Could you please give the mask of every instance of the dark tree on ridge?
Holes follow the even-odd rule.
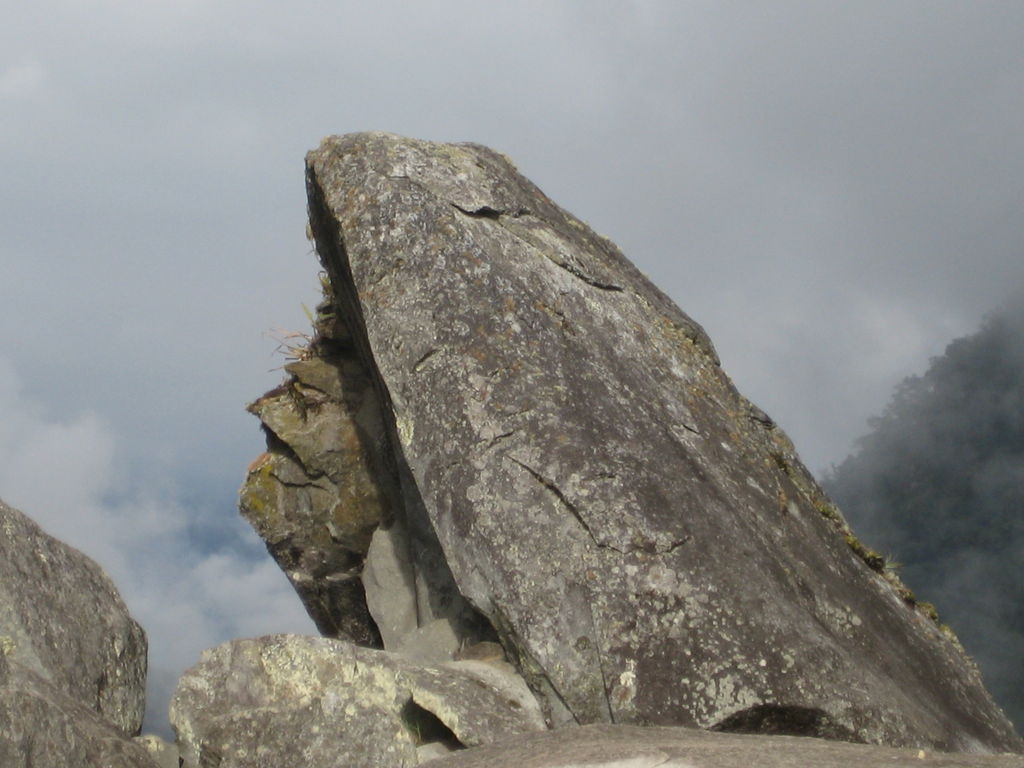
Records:
[[[872,431],[860,440],[856,452],[827,474],[824,484],[864,543],[902,563],[901,576],[922,600],[933,602],[980,666],[990,690],[1019,730],[1024,726],[1024,301],[991,316],[976,334],[953,341],[922,376],[905,379],[882,414],[869,422]]]

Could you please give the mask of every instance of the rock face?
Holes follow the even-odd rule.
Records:
[[[793,768],[798,765],[818,768],[876,768],[880,766],[915,768],[1022,768],[1024,759],[1011,755],[989,756],[937,753],[914,749],[897,749],[782,736],[758,736],[714,733],[692,729],[663,727],[647,728],[617,725],[591,725],[576,729],[528,736],[455,754],[430,764],[434,768],[748,768]]]
[[[203,654],[202,660],[181,678],[170,710],[185,768],[215,765],[238,768],[272,765],[301,765],[305,768],[333,768],[337,766],[412,766],[431,755],[546,728],[534,697],[510,667],[471,661],[453,662],[441,667],[419,667],[387,652],[359,648],[341,640],[293,636],[273,636],[224,644]]]
[[[48,535],[23,514],[0,502],[0,766],[65,766],[72,768],[97,766],[153,768],[146,751],[126,738],[139,732],[143,717],[147,643],[143,631],[131,617],[112,583],[96,564],[79,552]]]
[[[550,724],[613,722],[816,735],[869,743],[971,751],[1018,750],[1024,745],[987,694],[972,664],[902,585],[866,552],[800,462],[782,430],[734,389],[703,330],[659,291],[608,242],[550,201],[503,157],[482,146],[435,144],[376,133],[329,138],[306,159],[311,228],[327,278],[313,342],[289,368],[290,382],[253,404],[268,434],[268,453],[254,463],[242,492],[242,506],[326,633],[376,647],[416,649],[432,659],[498,643],[537,695]]]
[[[320,356],[287,365],[291,381],[252,404],[249,409],[261,418],[268,435],[268,451],[252,464],[241,499],[242,512],[265,540],[272,554],[288,575],[320,631],[327,636],[344,638],[366,645],[380,646],[380,637],[367,611],[359,570],[374,530],[388,516],[395,501],[375,479],[384,473],[383,427],[370,379],[350,351],[330,337],[326,326],[320,338]]]

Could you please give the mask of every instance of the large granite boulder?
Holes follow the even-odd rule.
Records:
[[[902,749],[835,742],[814,738],[725,734],[678,727],[642,727],[617,725],[589,725],[577,729],[524,736],[497,744],[464,751],[430,763],[431,768],[752,768],[795,768],[799,767],[828,768],[1000,768],[1024,768],[1024,759],[1017,755],[974,755],[939,753],[918,749]]]
[[[326,276],[326,295],[309,348],[297,350],[289,382],[253,406],[268,434],[268,452],[253,465],[242,492],[242,507],[299,590],[321,628],[368,646],[417,650],[436,660],[464,648],[500,645],[539,699],[549,724],[616,722],[814,735],[877,744],[974,751],[1024,748],[948,631],[860,543],[802,465],[782,430],[734,389],[705,333],[623,257],[616,247],[551,202],[501,155],[478,145],[444,145],[371,133],[328,138],[306,160],[311,229]]]
[[[97,564],[77,550],[46,534],[25,515],[0,501],[0,645],[9,661],[28,669],[71,698],[96,711],[127,737],[139,733],[144,715],[147,648],[145,633],[131,616],[112,582]]]
[[[230,642],[203,653],[201,661],[182,676],[170,707],[184,768],[253,768],[294,765],[306,768],[334,768],[338,766],[412,766],[434,755],[546,728],[538,706],[528,688],[507,664],[491,664],[479,661],[455,661],[440,667],[421,667],[388,652],[361,648],[337,639],[282,635]]]

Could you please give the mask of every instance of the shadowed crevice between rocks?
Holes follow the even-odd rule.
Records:
[[[864,739],[857,736],[854,731],[838,723],[823,710],[801,706],[792,706],[762,703],[737,712],[710,727],[710,730],[729,733],[764,734],[817,737],[835,740],[864,743]]]
[[[401,721],[416,746],[420,747],[429,744],[439,743],[451,751],[465,748],[454,732],[435,714],[422,706],[410,698],[400,712]]]

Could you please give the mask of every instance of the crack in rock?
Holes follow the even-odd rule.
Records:
[[[483,205],[476,208],[467,208],[451,201],[452,206],[467,216],[497,220],[502,216],[507,215],[516,218],[531,214],[530,210],[524,207],[520,207],[514,211],[510,212],[504,209],[498,209],[488,205]]]
[[[544,249],[531,242],[518,233],[502,226],[507,232],[528,245],[556,265],[583,282],[600,290],[612,292],[624,292],[624,288],[618,284],[602,281],[587,274],[580,268],[558,259]],[[506,214],[516,219],[531,212],[527,208],[521,208],[511,213],[485,205],[472,209],[468,209],[451,201],[450,205],[465,215],[476,218],[485,218],[500,222],[501,217]]]
[[[588,523],[584,519],[578,507],[568,499],[556,483],[525,463],[511,456],[506,455],[506,457],[526,471],[539,483],[555,496],[577,521],[597,547],[604,549],[610,549],[621,554],[627,554],[610,544],[604,543],[598,540]]]
[[[554,258],[549,254],[542,252],[545,256],[555,264],[575,277],[587,284],[604,291],[615,292],[624,292],[624,288],[618,284],[604,282],[585,274],[582,270],[567,263]]]
[[[422,371],[428,361],[441,350],[437,348],[430,349],[419,358],[413,366],[412,369],[414,373],[418,373]]]

